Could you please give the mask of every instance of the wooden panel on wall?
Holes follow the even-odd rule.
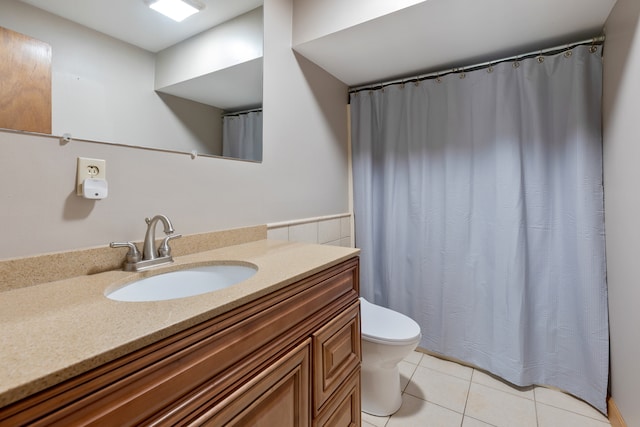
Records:
[[[0,128],[19,130],[50,134],[52,130],[51,119],[51,46],[43,42],[5,28],[0,27]]]

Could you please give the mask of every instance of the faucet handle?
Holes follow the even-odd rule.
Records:
[[[171,253],[171,249],[168,244],[169,240],[182,237],[182,235],[180,234],[168,234],[162,241],[158,249],[158,253],[160,257],[169,256]]]
[[[129,248],[126,258],[126,263],[135,263],[141,261],[142,257],[137,247],[134,243],[130,242],[119,243],[117,242],[111,242],[110,245],[111,248],[125,247]]]

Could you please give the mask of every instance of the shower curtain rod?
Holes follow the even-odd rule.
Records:
[[[378,83],[371,83],[366,85],[350,88],[349,94],[367,90],[377,90],[391,85],[415,82],[442,77],[451,74],[478,70],[505,62],[521,60],[545,55],[548,56],[572,49],[581,45],[602,45],[605,39],[604,34],[590,39],[588,39],[563,45],[512,56],[467,66],[448,69],[441,71],[424,74],[415,75],[411,77],[400,78]]]
[[[258,108],[251,109],[239,111],[226,113],[227,114],[222,114],[222,117],[230,117],[237,116],[254,112],[261,112],[262,110],[262,108],[260,107]]]

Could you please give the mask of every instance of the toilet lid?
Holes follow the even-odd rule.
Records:
[[[401,313],[373,304],[361,297],[361,331],[362,337],[370,341],[399,345],[413,342],[419,340],[421,336],[420,327],[414,320]]]

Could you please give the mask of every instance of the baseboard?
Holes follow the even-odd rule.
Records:
[[[611,426],[612,427],[628,427],[624,420],[620,412],[613,399],[610,396],[607,400],[608,412],[608,416]]]

